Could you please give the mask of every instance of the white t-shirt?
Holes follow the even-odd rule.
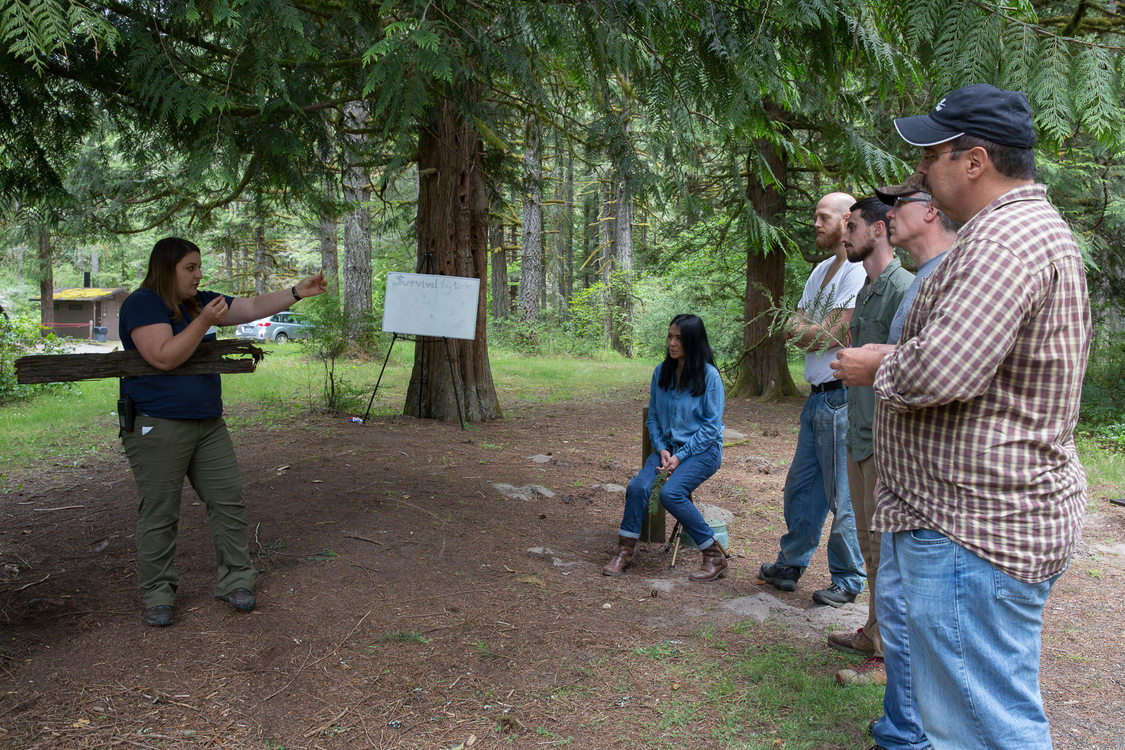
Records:
[[[821,285],[836,258],[832,256],[817,265],[807,281],[799,305],[809,319],[818,324],[824,321],[834,309],[854,309],[856,297],[866,281],[866,275],[862,263],[845,262],[822,290]],[[841,347],[835,346],[816,353],[806,353],[804,373],[806,381],[816,386],[835,379],[829,364]]]

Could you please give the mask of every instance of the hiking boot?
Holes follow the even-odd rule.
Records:
[[[712,545],[701,551],[703,556],[702,566],[698,572],[691,574],[690,581],[713,581],[724,576],[728,565],[723,549],[717,540]]]
[[[827,588],[815,591],[812,596],[813,601],[820,604],[830,606],[837,608],[844,604],[854,602],[856,598],[857,594],[851,593],[844,590],[836,584],[832,584]]]
[[[765,563],[760,566],[759,577],[762,582],[770,584],[782,591],[792,592],[796,590],[798,580],[803,572],[803,568],[788,566],[781,566],[774,563]]]
[[[144,621],[146,625],[157,627],[166,627],[174,624],[173,608],[169,605],[157,605],[146,608],[144,616]]]
[[[626,568],[628,568],[632,561],[637,540],[633,538],[618,536],[618,548],[616,554],[607,565],[603,567],[602,574],[608,576],[616,577],[621,576]]]
[[[845,652],[869,656],[874,653],[874,644],[866,635],[862,627],[853,633],[835,632],[830,632],[827,637],[829,646]]]
[[[869,657],[853,668],[844,669],[837,672],[836,677],[837,683],[841,685],[886,685],[887,677],[883,658],[877,657]]]
[[[255,608],[256,602],[250,590],[245,588],[238,588],[234,590],[218,597],[217,598],[234,606],[238,611],[245,612],[250,612]]]

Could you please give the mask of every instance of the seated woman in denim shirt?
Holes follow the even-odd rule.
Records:
[[[631,563],[653,485],[659,473],[666,472],[667,478],[659,492],[660,502],[681,524],[703,554],[703,568],[690,576],[693,581],[713,581],[723,576],[727,567],[725,552],[695,506],[688,498],[690,493],[718,470],[721,463],[723,429],[724,391],[719,372],[716,368],[703,321],[696,315],[682,314],[674,317],[669,326],[665,361],[655,369],[652,380],[649,413],[647,424],[653,450],[639,473],[628,485],[616,556],[603,568],[603,575],[620,576]]]

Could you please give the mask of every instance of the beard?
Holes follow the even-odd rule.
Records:
[[[853,245],[849,246],[847,250],[847,260],[850,262],[861,262],[871,255],[875,248],[874,242],[869,242],[861,246]]]
[[[816,245],[819,250],[823,250],[835,251],[843,237],[843,227],[835,227],[833,228],[825,229],[823,234],[816,238]]]

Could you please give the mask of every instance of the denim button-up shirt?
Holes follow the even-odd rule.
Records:
[[[706,365],[706,389],[702,395],[694,396],[689,392],[677,390],[675,384],[668,390],[661,389],[658,384],[662,363],[654,370],[650,390],[650,407],[647,425],[654,453],[669,449],[680,461],[700,453],[717,443],[721,451],[724,426],[722,419],[725,403],[725,396],[720,374],[714,366]]]

